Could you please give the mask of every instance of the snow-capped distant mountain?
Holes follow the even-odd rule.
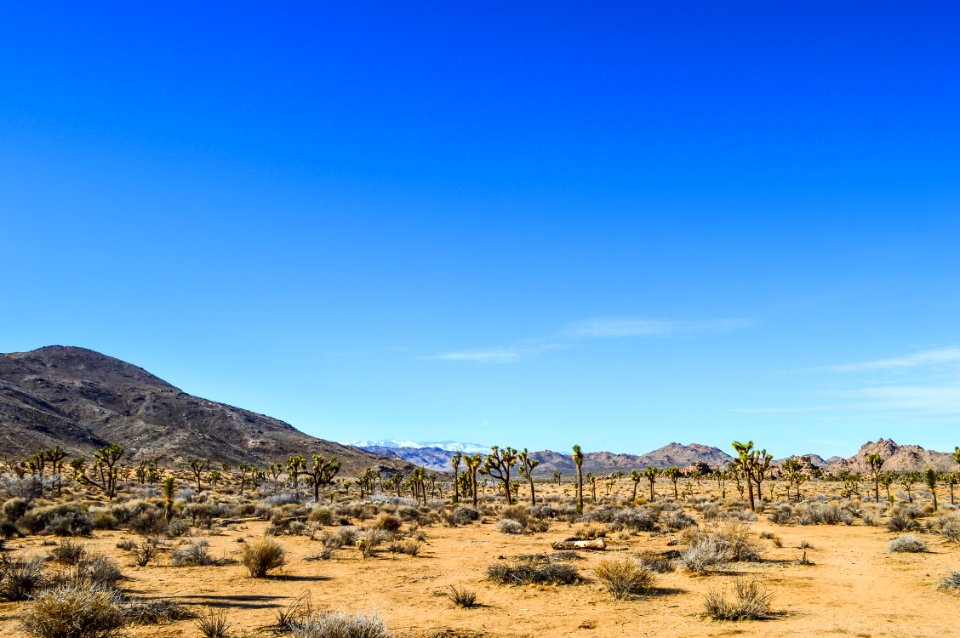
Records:
[[[391,440],[369,441],[356,441],[345,443],[348,445],[363,448],[373,447],[399,449],[433,449],[451,452],[459,451],[472,454],[477,453],[485,454],[489,452],[490,446],[471,443],[451,441],[425,442],[420,442],[389,439]]]

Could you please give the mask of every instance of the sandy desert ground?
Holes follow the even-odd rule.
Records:
[[[271,523],[251,517],[214,522],[210,529],[191,529],[187,535],[162,541],[161,553],[146,567],[134,566],[130,553],[117,548],[118,541],[140,538],[127,530],[96,530],[91,537],[74,539],[88,549],[114,558],[125,572],[120,587],[127,595],[152,599],[171,599],[200,614],[208,608],[226,609],[232,637],[272,635],[277,611],[306,596],[316,609],[378,613],[396,637],[565,636],[587,637],[780,635],[799,636],[954,636],[960,598],[936,588],[938,581],[960,566],[957,544],[936,533],[914,532],[929,544],[925,553],[889,553],[888,544],[897,534],[857,518],[852,525],[777,525],[763,514],[748,524],[750,536],[761,549],[762,561],[728,563],[697,575],[682,568],[656,575],[655,590],[634,599],[615,601],[594,575],[593,568],[602,559],[687,549],[690,529],[649,532],[608,531],[606,551],[582,551],[571,563],[584,580],[572,585],[500,585],[487,578],[488,566],[522,555],[551,553],[551,543],[571,537],[583,523],[549,519],[546,531],[511,535],[497,530],[502,498],[484,497],[481,521],[453,527],[441,522],[402,523],[401,534],[414,527],[423,540],[418,556],[389,552],[384,545],[365,559],[356,547],[344,546],[322,559],[323,540],[339,526],[318,527],[309,535],[272,535],[289,553],[286,565],[268,578],[252,578],[238,561],[243,545],[263,537]],[[703,616],[704,594],[745,577],[758,580],[772,592],[773,617],[758,621],[716,621]],[[198,567],[173,567],[168,554],[173,548],[198,539],[208,540],[213,556],[228,559],[228,564]],[[187,619],[166,625],[129,625],[123,634],[138,637],[200,636],[195,620]],[[47,536],[28,536],[7,541],[7,557],[46,556],[60,539]],[[20,616],[31,602],[0,603],[0,635],[21,636]],[[571,486],[542,486],[542,495],[550,505],[570,508]],[[475,591],[480,607],[467,609],[455,606],[448,597],[451,585]],[[701,530],[724,526],[721,521],[705,520],[691,501],[683,505]],[[804,497],[837,492],[837,483],[810,482]],[[624,480],[607,500],[628,498],[633,484]],[[716,487],[703,482],[694,498],[715,497]],[[741,512],[742,502],[728,496],[725,505],[732,511]],[[670,483],[660,482],[660,501],[669,500]],[[349,521],[361,528],[370,526],[376,519]],[[876,508],[876,503],[860,503],[866,512]],[[916,494],[918,507],[924,503],[922,494]],[[594,507],[587,495],[587,514]],[[799,564],[804,553],[811,564]]]

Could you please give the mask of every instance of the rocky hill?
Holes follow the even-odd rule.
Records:
[[[954,460],[952,454],[928,450],[917,445],[899,445],[891,439],[880,438],[875,442],[866,442],[854,456],[831,463],[827,469],[832,472],[847,471],[867,474],[869,470],[868,455],[878,453],[884,461],[882,470],[892,472],[921,471],[928,467],[941,471],[956,471],[958,466]]]
[[[156,456],[173,463],[200,456],[218,462],[266,464],[282,460],[293,454],[336,454],[342,465],[341,473],[349,476],[369,466],[387,468],[408,467],[406,463],[307,435],[283,421],[242,409],[189,395],[163,380],[132,364],[83,348],[52,346],[24,353],[0,354],[0,456],[18,459],[37,450],[59,444],[71,455],[87,455],[107,443],[118,443],[127,450],[126,460]]]

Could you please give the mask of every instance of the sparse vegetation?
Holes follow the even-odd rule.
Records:
[[[654,573],[637,560],[629,558],[621,559],[602,559],[594,569],[594,573],[615,599],[621,600],[645,594],[652,590],[655,580]]]
[[[277,542],[267,539],[263,539],[252,543],[245,544],[242,551],[242,563],[248,569],[250,577],[263,578],[271,571],[283,567],[286,562],[286,552]]]
[[[772,617],[771,603],[773,594],[757,580],[736,579],[731,592],[724,588],[712,590],[704,596],[704,614],[714,620],[727,621],[762,620]]]

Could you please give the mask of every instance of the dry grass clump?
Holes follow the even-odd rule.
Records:
[[[605,586],[615,599],[622,600],[646,594],[653,588],[655,577],[653,572],[642,565],[639,561],[628,558],[621,559],[602,559],[594,569],[594,574]]]
[[[479,606],[477,599],[477,595],[475,591],[469,590],[461,586],[456,586],[450,585],[450,591],[446,596],[457,606],[463,608],[474,608]]]
[[[392,635],[385,624],[376,613],[350,615],[340,612],[325,612],[312,614],[292,624],[291,631],[293,638],[391,638]]]
[[[225,610],[220,610],[208,609],[204,614],[198,617],[196,623],[201,636],[204,638],[228,638],[230,626]]]
[[[529,562],[516,564],[498,563],[490,566],[487,571],[490,579],[499,584],[509,584],[513,585],[528,584],[573,584],[579,581],[579,574],[573,566],[560,563],[550,563],[540,564]]]
[[[38,557],[32,559],[10,558],[3,556],[0,560],[0,600],[13,601],[20,601],[32,598],[35,592],[43,587],[47,583],[42,570],[43,560]]]
[[[661,553],[657,552],[645,552],[641,553],[638,559],[641,565],[645,568],[656,573],[669,573],[675,570],[674,560],[680,557],[681,553],[674,550]]]
[[[394,554],[403,554],[411,556],[416,556],[420,553],[421,547],[421,543],[413,539],[407,539],[407,540],[391,542],[387,547],[388,551]]]
[[[680,562],[687,570],[695,572],[703,572],[713,566],[733,562],[761,561],[760,549],[753,539],[746,524],[734,522],[717,529],[694,536],[689,548],[680,558]]]
[[[37,638],[106,638],[116,635],[126,622],[119,596],[114,590],[94,585],[85,584],[81,585],[66,585],[43,591],[37,595],[22,617],[22,627],[26,633]]]
[[[960,572],[956,571],[952,571],[949,575],[942,579],[937,585],[937,589],[942,590],[948,590],[956,593],[960,592]]]
[[[797,521],[800,525],[815,525],[819,524],[830,525],[834,525],[843,524],[848,526],[853,524],[855,517],[853,513],[847,507],[839,505],[835,503],[803,503],[796,509]]]
[[[924,540],[912,535],[905,535],[892,539],[889,543],[888,550],[893,553],[923,553],[927,551],[927,545]]]
[[[169,599],[138,599],[126,600],[123,605],[123,612],[128,621],[135,624],[165,624],[191,618],[195,618],[195,614],[183,606]]]
[[[62,565],[75,565],[84,558],[86,551],[82,544],[69,540],[63,540],[50,551],[50,557],[56,562]]]
[[[381,513],[373,524],[374,529],[391,533],[395,533],[399,531],[402,525],[401,519],[391,514]]]
[[[192,566],[212,566],[220,564],[220,561],[212,556],[209,550],[209,542],[205,540],[198,540],[176,548],[171,554],[171,562],[175,567]]]
[[[748,620],[760,620],[767,619],[772,617],[771,605],[772,593],[756,580],[737,579],[734,584],[732,597],[728,597],[726,588],[710,591],[704,597],[704,614],[715,620],[735,621]]]
[[[584,525],[577,528],[574,533],[575,537],[580,540],[594,540],[600,538],[605,538],[608,532],[607,528],[597,525]]]
[[[282,567],[286,562],[286,551],[277,543],[269,539],[263,539],[256,542],[245,544],[243,550],[242,563],[248,570],[251,577],[258,578],[265,577],[269,571]]]
[[[515,519],[505,518],[498,521],[497,525],[498,531],[505,534],[516,535],[522,534],[525,530],[525,524]]]

